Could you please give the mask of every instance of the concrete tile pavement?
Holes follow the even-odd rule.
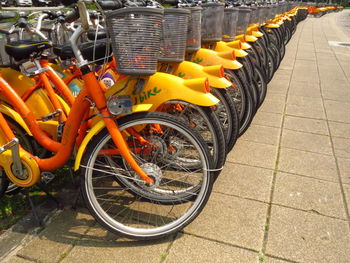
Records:
[[[265,262],[269,263],[298,262],[350,262],[350,224],[349,220],[350,198],[350,156],[348,151],[350,144],[350,104],[349,99],[350,85],[348,68],[350,64],[349,48],[329,47],[328,40],[350,41],[336,25],[337,14],[329,14],[320,18],[309,18],[301,23],[286,49],[286,55],[274,79],[270,83],[266,101],[257,114],[250,129],[239,141],[228,157],[226,166],[215,184],[211,198],[200,216],[179,234],[157,242],[137,242],[123,239],[100,228],[84,209],[77,211],[64,211],[36,237],[13,253],[8,262],[26,263],[31,262],[160,262]]]

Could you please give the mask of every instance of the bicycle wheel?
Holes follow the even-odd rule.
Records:
[[[91,140],[88,146],[81,165],[82,180],[81,187],[84,200],[89,210],[96,220],[109,231],[135,239],[154,239],[169,235],[180,230],[195,219],[204,207],[211,193],[213,177],[209,171],[212,167],[211,158],[206,144],[196,131],[184,122],[168,114],[156,112],[148,112],[129,115],[117,120],[119,127],[123,134],[135,159],[139,164],[156,183],[152,186],[146,186],[134,171],[130,168],[119,154],[107,130],[103,130]],[[143,144],[140,138],[144,139],[147,143]]]
[[[244,88],[237,77],[232,70],[225,70],[225,73],[230,80],[233,84],[233,87],[227,89],[228,92],[234,100],[236,106],[237,104],[237,110],[240,117],[240,123],[239,136],[243,135],[249,126],[254,116],[255,112],[253,100],[249,90]]]
[[[227,154],[226,146],[227,144],[221,121],[214,110],[209,107],[203,107],[192,104],[182,101],[170,101],[162,105],[162,112],[165,112],[182,119],[199,133],[206,143],[209,149],[213,161],[213,165],[214,169],[219,169],[213,174],[216,178],[221,172],[220,168],[222,168],[226,160],[226,152]],[[217,108],[223,109],[221,101],[216,107]]]
[[[218,104],[213,107],[215,113],[218,117],[222,126],[226,140],[226,153],[230,152],[235,144],[237,140],[239,132],[239,127],[240,123],[238,114],[236,109],[234,100],[230,95],[227,89],[220,89],[212,88],[211,91],[220,101]]]
[[[259,100],[258,106],[259,108],[265,99],[267,91],[267,86],[266,82],[265,77],[262,72],[259,68],[255,67],[254,70],[254,75],[253,80],[258,90],[258,94]]]
[[[274,61],[275,63],[275,70],[277,70],[281,62],[281,55],[280,51],[277,46],[272,43],[271,43],[269,47],[269,50],[272,52]]]
[[[8,117],[5,117],[8,124],[11,129],[16,137],[17,138],[19,139],[19,144],[27,151],[31,153],[35,154],[34,147],[35,149],[34,142],[35,140],[16,122],[12,119]],[[14,194],[18,193],[21,189],[20,187],[13,183],[8,180],[8,186],[6,190],[6,194]]]

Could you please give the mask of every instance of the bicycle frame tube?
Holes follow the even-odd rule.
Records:
[[[74,102],[74,96],[66,84],[60,77],[49,65],[48,61],[46,60],[41,60],[41,66],[48,69],[45,73],[47,74],[49,79],[55,86],[59,94],[61,94],[64,99],[69,105],[70,106],[72,106]]]
[[[44,147],[50,151],[57,152],[60,144],[48,137],[48,136],[45,132],[41,130],[33,113],[29,109],[25,103],[6,81],[2,78],[0,78],[0,92],[6,97],[8,101],[20,115],[23,119],[37,141]]]

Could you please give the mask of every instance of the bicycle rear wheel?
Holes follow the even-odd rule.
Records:
[[[106,128],[91,140],[88,146],[81,165],[82,180],[81,187],[84,200],[90,212],[101,225],[112,232],[136,239],[154,239],[169,235],[180,230],[195,219],[204,207],[211,192],[213,179],[210,170],[212,166],[210,154],[204,141],[195,130],[182,121],[168,114],[156,112],[148,112],[125,116],[117,120],[119,128],[124,136],[135,159],[139,164],[156,183],[152,186],[146,186],[134,171],[130,168],[119,154]],[[140,135],[147,143],[143,144]]]

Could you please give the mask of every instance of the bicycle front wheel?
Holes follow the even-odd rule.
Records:
[[[88,146],[81,165],[82,178],[81,183],[84,200],[90,212],[101,225],[112,232],[136,239],[154,239],[169,235],[180,230],[194,220],[205,206],[212,189],[213,177],[210,171],[212,166],[210,154],[206,144],[198,133],[184,122],[168,114],[156,112],[148,112],[126,116],[117,120],[120,129],[136,161],[155,182],[154,186],[147,186],[122,158],[114,144],[106,128],[91,140]]]

